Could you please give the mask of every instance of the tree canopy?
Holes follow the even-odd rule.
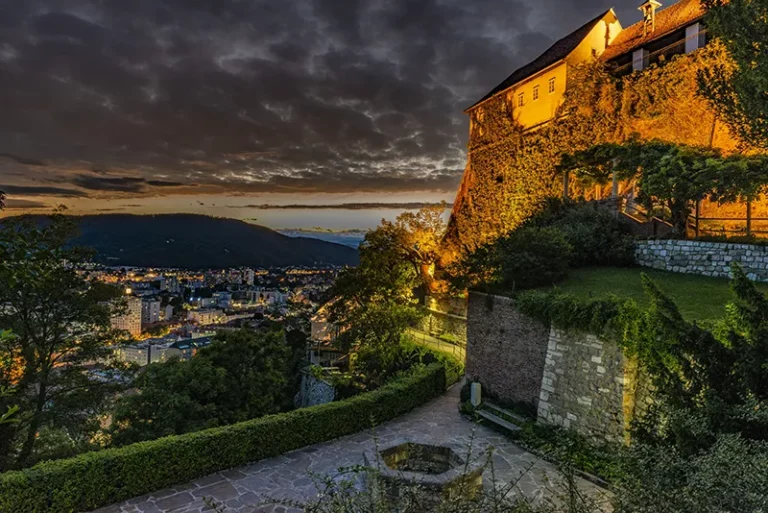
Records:
[[[17,407],[13,422],[0,425],[0,469],[24,466],[34,460],[36,448],[45,443],[42,432],[63,429],[74,443],[88,443],[89,436],[98,429],[98,416],[104,408],[114,386],[93,378],[84,370],[86,364],[108,360],[109,345],[116,337],[109,327],[112,307],[101,300],[101,292],[78,274],[70,263],[85,261],[88,254],[67,244],[72,234],[72,225],[61,216],[55,215],[41,226],[28,221],[4,222],[0,228],[0,305],[0,326],[13,334],[0,340],[0,388],[6,389],[6,394],[0,397],[0,411]]]
[[[633,139],[623,145],[613,144],[601,144],[582,151],[563,155],[559,167],[560,172],[572,172],[578,177],[616,173],[617,178],[624,180],[637,180],[639,191],[638,199],[650,210],[656,205],[668,208],[675,233],[684,237],[688,220],[694,202],[707,198],[713,201],[724,202],[755,199],[768,186],[768,157],[761,155],[752,156],[736,154],[725,157],[716,149],[676,144],[659,140],[643,141]]]
[[[282,330],[276,329],[256,331],[244,329],[234,332],[218,334],[213,344],[203,349],[189,361],[173,360],[147,365],[134,384],[138,392],[122,397],[116,404],[111,434],[114,445],[121,445],[228,424],[282,411],[290,407],[293,391],[289,386],[293,356]]]
[[[709,34],[721,40],[732,62],[720,63],[698,71],[699,91],[710,101],[719,114],[742,140],[756,147],[768,148],[768,46],[768,0],[702,0],[707,10],[705,22]]]

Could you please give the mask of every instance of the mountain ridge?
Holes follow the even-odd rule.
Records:
[[[357,251],[347,246],[308,237],[289,237],[266,227],[234,219],[194,214],[101,214],[97,215],[67,216],[76,222],[80,233],[72,242],[77,245],[93,248],[96,253],[96,261],[107,265],[147,267],[171,267],[193,269],[238,267],[266,267],[344,265],[358,265]],[[22,216],[42,220],[45,216]],[[1,223],[13,218],[0,219]]]

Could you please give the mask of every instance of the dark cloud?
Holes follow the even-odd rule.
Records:
[[[346,192],[361,191],[454,190],[462,174],[468,126],[462,110],[518,67],[545,49],[550,43],[611,5],[605,0],[296,0],[291,2],[226,0],[23,0],[0,0],[0,98],[4,98],[0,126],[1,156],[26,166],[48,164],[47,168],[14,170],[12,183],[37,191],[67,183],[93,194],[160,194],[170,188],[200,184],[197,190],[241,192],[306,191]],[[626,19],[636,19],[625,6]],[[67,189],[69,196],[85,193]]]
[[[15,162],[21,164],[29,166],[45,166],[46,164],[39,160],[24,157],[12,154],[6,153],[0,153],[0,158],[5,158]]]
[[[22,196],[54,196],[74,198],[85,197],[88,195],[80,190],[49,186],[26,186],[2,185],[2,189],[9,195]]]
[[[146,191],[147,186],[154,187],[171,187],[196,186],[196,184],[185,183],[177,181],[157,180],[148,180],[142,177],[110,176],[106,176],[106,171],[96,169],[94,174],[80,174],[72,178],[70,182],[82,188],[93,191],[99,191],[122,192],[137,193]]]
[[[23,210],[34,209],[49,208],[50,206],[44,203],[36,201],[29,200],[15,199],[7,199],[5,206],[8,210],[19,209],[25,209]]]

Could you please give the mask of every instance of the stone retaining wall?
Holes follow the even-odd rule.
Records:
[[[730,268],[732,262],[738,262],[747,274],[749,278],[755,281],[768,282],[768,246],[761,246],[746,244],[677,240],[652,240],[650,241],[636,241],[635,246],[635,255],[637,263],[642,266],[682,273],[686,273],[725,278],[731,277]]]
[[[534,406],[538,421],[570,428],[590,438],[613,442],[625,442],[630,421],[649,404],[648,385],[643,373],[639,372],[636,360],[627,357],[619,346],[591,335],[566,332],[545,326],[540,322],[522,314],[516,309],[512,299],[472,292],[469,299],[467,360],[466,373],[468,380],[482,384],[484,394],[489,394],[500,401]]]
[[[472,292],[469,297],[467,327],[467,340],[466,375],[469,380],[481,383],[484,393],[490,394],[502,402],[526,405],[535,413],[538,402],[547,349],[548,329],[539,322],[518,312],[509,298]]]
[[[622,349],[615,344],[603,341],[593,335],[571,334],[553,328],[550,332],[546,361],[543,375],[538,412],[539,421],[572,429],[591,438],[617,443],[624,442],[630,422],[634,415],[638,376],[636,362],[626,358]]]

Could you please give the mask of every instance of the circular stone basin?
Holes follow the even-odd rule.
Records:
[[[402,496],[404,492],[416,490],[422,495],[434,502],[461,495],[471,498],[482,488],[483,465],[467,463],[451,447],[407,442],[402,442],[377,451],[367,451],[364,455],[366,465],[375,469],[387,488],[388,495],[395,498]]]

